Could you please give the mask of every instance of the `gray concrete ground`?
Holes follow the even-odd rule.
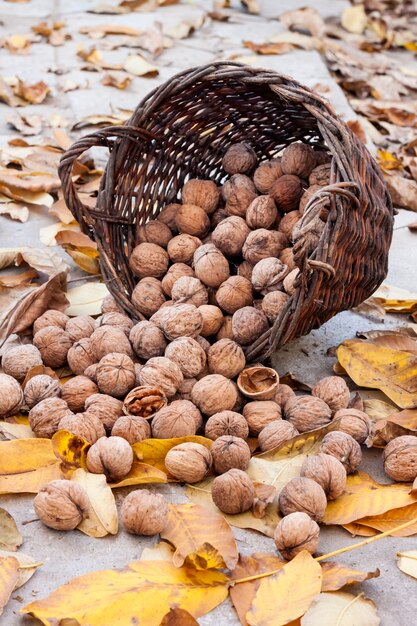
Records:
[[[94,42],[78,33],[80,26],[103,24],[122,24],[145,29],[157,19],[167,27],[186,19],[196,19],[210,3],[206,1],[185,6],[172,6],[154,13],[136,13],[118,16],[86,13],[96,2],[85,0],[68,1],[34,0],[27,4],[0,2],[2,35],[28,32],[31,26],[42,20],[64,20],[73,39],[61,47],[54,48],[45,44],[34,44],[28,56],[11,56],[4,49],[0,55],[0,76],[17,75],[26,80],[46,80],[54,92],[44,104],[23,109],[22,113],[38,113],[46,117],[57,111],[72,123],[91,113],[109,113],[114,107],[133,108],[146,92],[182,68],[237,54],[250,56],[240,43],[244,39],[260,41],[283,30],[278,21],[241,14],[228,23],[208,23],[192,37],[181,41],[156,60],[161,72],[157,79],[136,78],[125,92],[101,86],[101,73],[79,71],[82,63],[76,56],[77,43],[89,47]],[[28,583],[14,594],[0,620],[6,626],[35,623],[18,615],[19,608],[33,599],[44,597],[53,589],[77,575],[100,569],[121,567],[139,557],[144,547],[154,543],[155,539],[132,537],[121,530],[116,537],[93,539],[76,532],[62,533],[50,530],[37,521],[21,525],[35,518],[31,496],[0,496],[0,502],[15,518],[24,537],[22,551],[45,563]],[[353,588],[355,592],[363,591],[376,602],[383,626],[408,626],[415,623],[415,580],[399,572],[395,563],[396,551],[415,549],[415,538],[400,539],[387,538],[369,546],[340,556],[338,561],[360,569],[381,569],[381,577]],[[392,327],[406,323],[405,317],[388,315],[384,325],[374,323],[355,313],[345,311],[320,329],[282,349],[273,359],[280,374],[290,370],[301,379],[311,383],[332,372],[333,358],[326,356],[327,349],[354,335],[356,331]],[[319,84],[340,114],[346,119],[355,117],[343,95],[316,52],[297,51],[286,55],[257,57],[256,64],[291,75],[310,86]],[[390,258],[389,282],[397,286],[415,290],[417,281],[417,256],[416,235],[407,230],[407,224],[417,219],[415,214],[401,210],[397,218]],[[11,244],[39,246],[38,229],[55,221],[42,208],[33,212],[25,225],[0,216],[0,246],[7,247]],[[275,550],[272,540],[254,532],[234,529],[240,551],[245,554]],[[324,528],[321,535],[320,551],[327,552],[358,541],[339,528]],[[213,612],[199,620],[202,625],[219,624],[237,625],[239,621],[230,602],[226,601]],[[366,450],[362,467],[378,480],[384,481],[380,450]],[[272,19],[285,10],[306,4],[295,0],[280,2],[261,0],[264,15]],[[0,141],[3,146],[15,133],[3,119],[12,110],[0,103]],[[338,14],[346,3],[342,1],[309,1],[326,15]],[[174,503],[186,500],[183,488],[171,485],[154,487]],[[65,78],[84,85],[80,89],[66,93],[59,88]],[[104,53],[114,63],[126,57],[127,50],[124,48]],[[116,498],[120,503],[126,490],[118,490]],[[106,46],[109,39],[97,41],[99,47]]]

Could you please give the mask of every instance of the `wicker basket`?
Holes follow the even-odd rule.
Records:
[[[103,274],[110,292],[132,318],[136,315],[129,298],[137,280],[129,268],[128,258],[135,244],[138,227],[149,219],[154,219],[166,204],[177,201],[184,182],[189,178],[211,178],[220,184],[226,177],[221,165],[222,156],[230,144],[246,140],[254,147],[260,160],[271,158],[293,141],[300,140],[318,148],[326,147],[332,154],[331,182],[311,199],[302,219],[302,232],[294,247],[295,260],[301,271],[295,292],[271,329],[247,349],[247,361],[263,359],[285,343],[318,327],[340,311],[356,306],[370,295],[386,276],[388,255],[393,229],[393,207],[379,168],[365,147],[320,96],[287,76],[230,62],[219,62],[180,73],[152,92],[141,102],[125,126],[105,128],[76,142],[61,159],[59,172],[67,205],[85,232],[93,236],[98,246]],[[81,204],[71,178],[73,163],[84,151],[93,146],[108,146],[110,155],[94,209]],[[308,251],[308,234],[315,217],[325,203],[330,203],[330,214],[316,250]]]

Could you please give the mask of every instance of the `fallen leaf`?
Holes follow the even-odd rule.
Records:
[[[22,190],[35,193],[40,192],[48,192],[55,191],[61,187],[61,182],[58,176],[43,172],[42,173],[12,170],[8,168],[0,168],[0,185],[3,186],[21,191]]]
[[[365,12],[363,4],[359,4],[354,6],[348,6],[343,10],[341,18],[341,23],[343,28],[349,32],[357,34],[361,34],[365,29],[368,22],[368,18]]]
[[[247,9],[250,14],[258,15],[260,13],[260,9],[259,2],[256,0],[241,0],[241,4]]]
[[[397,565],[400,570],[413,578],[417,578],[417,550],[411,550],[397,553]]]
[[[369,527],[363,526],[357,522],[353,522],[351,523],[342,525],[342,527],[354,536],[360,536],[371,537],[377,535],[378,533],[376,530]]]
[[[374,602],[361,594],[356,596],[345,592],[334,592],[322,593],[314,599],[309,609],[301,619],[301,626],[346,626],[379,626],[380,620],[377,614]]]
[[[364,410],[367,414],[372,420],[376,421],[389,416],[398,411],[398,408],[394,405],[378,399],[370,398],[372,399],[364,399]]]
[[[0,550],[16,551],[19,546],[23,544],[23,539],[12,516],[4,509],[0,507]]]
[[[238,559],[237,545],[229,525],[220,513],[216,513],[202,506],[192,503],[176,505],[169,505],[168,520],[166,525],[161,534],[161,538],[165,539],[175,546],[176,550],[173,557],[173,563],[176,567],[180,567],[185,563],[191,565],[198,570],[214,568],[220,569],[226,567],[230,570],[234,568]]]
[[[65,272],[69,266],[65,264],[60,255],[55,252],[41,248],[25,247],[19,248],[0,248],[0,269],[14,266],[18,267],[25,263],[34,269],[50,276],[60,272]]]
[[[93,537],[102,537],[108,534],[117,534],[118,530],[118,516],[114,496],[103,474],[92,474],[81,468],[75,470],[71,476],[70,480],[79,483],[86,491],[90,502],[90,506],[86,513],[84,518],[77,527],[81,531],[86,534]]]
[[[95,275],[100,274],[100,268],[98,260],[99,256],[97,249],[97,244],[86,235],[80,232],[69,230],[61,230],[56,234],[55,238],[57,245],[60,245],[71,257],[78,266],[86,272]]]
[[[134,461],[131,469],[128,475],[126,476],[120,481],[116,483],[110,483],[109,485],[112,489],[120,487],[144,484],[153,483],[165,483],[168,481],[167,476],[164,472],[151,465]]]
[[[51,440],[39,438],[31,438],[8,441],[4,442],[0,442],[0,476],[29,472],[56,463],[56,458],[53,452]]]
[[[78,130],[83,128],[87,126],[97,126],[118,125],[122,125],[130,118],[133,111],[129,110],[119,110],[119,111],[110,115],[93,115],[87,116],[76,123],[72,126],[72,130]]]
[[[164,26],[163,31],[164,35],[178,40],[187,38],[191,35],[204,24],[205,18],[202,12],[198,17],[192,20],[185,20],[178,23],[172,26]]]
[[[74,221],[74,217],[70,211],[67,207],[64,199],[61,198],[55,202],[49,209],[49,214],[53,215],[58,218],[58,220],[66,225],[70,224]]]
[[[11,422],[0,421],[0,441],[7,441],[17,439],[24,439],[37,437],[36,436],[31,429],[30,426],[22,424],[15,424]]]
[[[334,562],[325,562],[321,563],[323,579],[322,580],[322,592],[337,591],[345,586],[359,583],[370,579],[379,577],[380,573],[379,569],[369,572],[358,571],[347,566]]]
[[[62,462],[62,471],[66,474],[80,468],[87,469],[87,463],[86,461],[87,453],[91,445],[81,437],[63,430],[59,430],[52,436],[52,446],[55,456]]]
[[[73,220],[70,224],[65,224],[60,222],[52,224],[48,226],[42,227],[39,232],[39,239],[42,244],[49,247],[58,245],[57,244],[56,236],[63,230],[67,231],[71,230],[75,232],[80,232],[80,227],[78,223]]]
[[[23,493],[37,493],[47,482],[64,478],[60,468],[60,462],[55,459],[54,463],[35,469],[8,475],[0,475],[0,494]]]
[[[42,81],[32,84],[26,84],[25,82],[18,78],[14,91],[15,95],[21,98],[26,102],[32,104],[38,104],[42,103],[50,92],[50,88],[46,83]]]
[[[339,362],[356,384],[360,386],[379,389],[401,408],[410,408],[417,407],[417,356],[407,352],[395,350],[376,345],[359,340],[349,340],[342,343],[337,350],[337,355]]]
[[[410,486],[404,483],[390,484],[379,484],[363,471],[347,477],[346,491],[335,500],[328,503],[325,513],[323,522],[328,525],[332,524],[343,525],[370,516],[380,515],[392,510],[414,504],[417,500],[417,496],[410,495]]]
[[[99,25],[82,27],[78,30],[81,34],[85,34],[93,37],[94,38],[101,38],[107,35],[123,35],[135,37],[139,35],[142,32],[139,30],[122,24],[118,25],[100,24]]]
[[[20,101],[14,94],[12,89],[8,83],[4,79],[0,77],[0,101],[4,102],[8,105],[14,107],[19,105]]]
[[[59,376],[53,369],[46,366],[42,364],[31,368],[27,373],[21,385],[24,391],[26,385],[29,380],[35,376],[42,375],[46,375],[59,381]]]
[[[137,55],[129,55],[126,60],[123,66],[124,70],[136,76],[149,77],[154,77],[159,74],[159,70],[155,67],[149,63],[142,57],[136,54]]]
[[[89,282],[81,286],[68,289],[66,295],[70,305],[65,309],[65,313],[70,316],[87,315],[93,316],[101,314],[101,305],[102,301],[109,293],[105,283],[97,282]]]
[[[7,603],[18,579],[18,572],[19,562],[14,556],[5,558],[0,557],[0,616],[3,612],[3,610]]]
[[[275,487],[266,484],[254,482],[255,496],[254,501],[252,509],[254,516],[258,518],[262,518],[265,516],[267,508],[274,500],[276,495],[276,491]]]
[[[28,54],[31,44],[31,38],[32,37],[20,34],[15,34],[8,37],[3,41],[3,45],[10,53],[15,54]]]
[[[18,576],[17,580],[15,584],[14,589],[15,590],[24,585],[33,575],[41,564],[37,562],[31,557],[23,553],[19,552],[12,552],[5,550],[0,549],[0,559],[8,558],[13,557],[19,562]]]
[[[172,545],[165,541],[161,541],[157,544],[156,544],[149,548],[147,547],[143,548],[140,558],[141,561],[154,561],[161,560],[165,561],[172,562],[173,555],[175,550]]]
[[[136,621],[147,626],[160,626],[161,620],[173,605],[187,610],[197,618],[209,612],[224,601],[228,594],[229,579],[222,573],[214,570],[199,571],[185,566],[177,568],[171,563],[160,561],[136,561],[121,570],[104,570],[87,574],[73,579],[65,585],[60,587],[44,599],[35,601],[25,606],[21,611],[39,619],[45,624],[57,623],[62,620],[76,620],[81,624],[127,624]]]
[[[376,445],[384,446],[394,438],[405,435],[417,435],[417,410],[406,410],[394,413],[375,423],[371,434],[365,442],[368,446],[371,445],[378,446]]]
[[[391,174],[384,177],[394,205],[400,207],[417,212],[417,181],[406,178],[397,174]]]
[[[119,78],[113,75],[106,73],[101,80],[101,84],[105,86],[109,86],[114,87],[120,90],[126,89],[132,81],[131,77],[127,76],[123,78]]]
[[[163,472],[167,473],[165,465],[165,458],[170,449],[182,443],[190,442],[194,443],[198,443],[208,448],[212,445],[213,441],[204,437],[195,435],[169,439],[149,439],[133,444],[132,448],[138,460],[155,467]]]
[[[406,334],[400,331],[391,331],[378,330],[362,333],[357,333],[358,338],[366,338],[369,342],[396,350],[400,350],[412,353],[417,355],[417,341],[408,334]]]
[[[0,202],[0,215],[8,215],[11,219],[19,221],[23,223],[27,221],[29,217],[29,211],[28,207],[23,204],[19,203],[11,202]]]
[[[14,113],[6,117],[7,123],[17,130],[23,135],[27,136],[40,134],[42,130],[42,117],[38,115],[29,115],[25,116],[17,113]]]
[[[372,297],[379,303],[382,305],[387,312],[402,312],[407,313],[411,312],[417,308],[417,293],[411,292],[407,290],[390,285],[384,282],[374,293]]]
[[[316,595],[320,593],[322,582],[322,571],[320,566],[307,551],[301,551],[292,560],[284,565],[277,573],[262,579],[250,609],[246,614],[246,618],[250,626],[277,626],[286,624],[303,615],[307,611]]]
[[[310,32],[315,37],[319,38],[323,36],[325,31],[325,24],[318,10],[312,7],[307,6],[294,10],[281,13],[279,17],[280,22],[290,30],[300,30]]]
[[[244,47],[250,49],[258,54],[267,55],[276,55],[285,54],[298,47],[288,42],[269,42],[258,44],[251,41],[242,41]]]
[[[198,623],[191,614],[187,611],[183,609],[179,608],[171,608],[168,614],[166,614],[161,622],[160,626],[199,626]]]
[[[388,511],[382,515],[372,516],[367,516],[356,521],[362,526],[367,526],[380,532],[385,532],[397,527],[403,523],[410,521],[417,518],[417,502],[407,506]],[[417,521],[415,524],[403,529],[392,533],[391,536],[404,537],[411,536],[417,533]]]

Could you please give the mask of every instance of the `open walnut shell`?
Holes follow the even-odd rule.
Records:
[[[238,387],[242,394],[249,398],[260,400],[266,400],[274,398],[276,392],[279,384],[279,377],[277,372],[272,368],[256,365],[256,366],[245,368],[240,374],[237,380]]]
[[[167,399],[162,390],[156,387],[148,385],[144,385],[135,388],[128,393],[123,403],[123,411],[125,415],[139,416],[150,420],[154,415],[154,414],[167,405]]]

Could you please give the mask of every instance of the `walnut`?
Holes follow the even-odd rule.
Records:
[[[93,444],[101,437],[105,436],[105,430],[100,418],[96,415],[87,411],[83,413],[68,414],[61,418],[58,425],[58,430],[64,430],[85,439],[88,443]]]
[[[172,239],[173,235],[169,226],[160,221],[152,220],[139,226],[137,233],[137,244],[146,243],[151,243],[156,244],[166,249],[169,242]]]
[[[98,364],[97,373],[97,384],[101,392],[117,398],[123,397],[135,386],[136,380],[134,364],[131,358],[124,354],[116,352],[112,352],[103,357]]]
[[[309,184],[312,185],[328,186],[330,182],[330,177],[331,163],[324,163],[319,165],[313,169],[309,176]]]
[[[252,481],[248,475],[242,470],[233,468],[215,478],[212,484],[211,493],[213,501],[218,508],[224,513],[231,515],[247,512],[252,506],[255,498],[255,489]]]
[[[233,410],[238,397],[238,392],[232,381],[221,375],[217,374],[211,374],[199,380],[194,386],[191,393],[191,397],[192,401],[205,415],[210,416],[224,410]]]
[[[228,313],[232,314],[234,313],[243,307],[250,307],[253,302],[252,285],[249,280],[241,276],[232,276],[221,284],[216,293],[216,299],[219,306]]]
[[[97,362],[110,353],[117,351],[130,357],[133,357],[133,351],[130,343],[124,332],[117,328],[110,326],[104,326],[95,330],[90,338],[92,351],[95,356]]]
[[[173,477],[182,482],[191,483],[196,483],[204,479],[210,470],[212,465],[212,457],[209,449],[201,444],[189,442],[186,442],[173,447],[169,450],[165,458],[165,466],[168,471]]]
[[[173,204],[166,205],[159,213],[156,218],[157,221],[162,223],[169,227],[172,233],[177,233],[177,229],[175,220],[177,211],[180,208],[181,204],[177,203],[171,203]]]
[[[161,306],[165,303],[166,298],[161,281],[153,277],[147,277],[141,279],[135,287],[132,293],[131,300],[134,307],[141,314],[149,317],[158,311]]]
[[[202,337],[208,337],[216,334],[220,329],[223,323],[224,319],[223,314],[219,307],[212,305],[208,304],[204,304],[199,307],[198,308],[203,320],[203,324],[202,328],[200,332]]]
[[[72,342],[67,332],[58,326],[47,326],[40,329],[33,337],[33,343],[40,352],[44,364],[52,368],[57,368],[63,366],[66,362],[67,355],[68,351],[72,345]]]
[[[288,274],[288,269],[286,265],[283,265],[281,261],[275,257],[269,257],[261,260],[254,265],[252,275],[252,285],[255,291],[261,292],[264,295],[270,292],[276,291],[282,287],[283,278]]]
[[[223,318],[223,322],[217,334],[216,335],[216,339],[218,340],[226,338],[230,339],[234,338],[233,334],[232,323],[232,316],[226,316]]]
[[[162,532],[167,523],[168,511],[168,506],[163,496],[145,489],[132,491],[124,500],[121,509],[121,521],[126,531],[134,534],[152,536]]]
[[[284,175],[273,184],[269,192],[275,201],[278,209],[285,213],[287,213],[298,209],[300,200],[304,190],[304,185],[302,180],[298,177],[294,175]]]
[[[303,477],[297,477],[289,481],[284,487],[280,493],[279,498],[279,508],[284,516],[294,512],[305,512],[314,520],[318,522],[322,521],[327,504],[326,494],[321,486],[311,479]]]
[[[215,211],[219,202],[220,196],[220,192],[216,184],[212,181],[208,180],[190,179],[184,186],[181,193],[182,203],[185,205],[191,204],[202,208],[209,215]]]
[[[207,355],[209,349],[211,344],[210,343],[206,338],[201,335],[198,335],[194,338]]]
[[[222,193],[226,203],[225,210],[229,216],[234,215],[245,218],[247,209],[251,203],[257,196],[255,186],[250,178],[242,174],[234,174],[229,180],[225,182],[222,189]]]
[[[277,419],[272,421],[262,428],[258,436],[258,441],[261,451],[264,452],[276,448],[299,434],[299,433],[287,420]]]
[[[152,357],[141,370],[140,375],[141,385],[145,385],[158,388],[160,390],[165,394],[168,399],[174,396],[183,380],[183,375],[181,370],[176,363],[165,357]]]
[[[256,365],[247,368],[242,371],[239,376],[237,382],[238,387],[242,394],[252,399],[259,400],[268,400],[274,398],[279,382],[279,378],[277,373],[274,369],[260,365]]]
[[[296,268],[289,273],[283,280],[283,284],[285,292],[289,295],[294,295],[295,291],[298,286],[298,282],[300,274],[300,269]]]
[[[113,312],[123,312],[121,308],[117,303],[113,296],[110,294],[103,299],[101,306],[101,311],[102,313]]]
[[[163,290],[167,295],[171,297],[172,289],[173,286],[178,279],[185,276],[192,277],[194,276],[194,272],[191,267],[190,267],[184,263],[174,263],[168,270],[168,271],[162,280],[162,286]]]
[[[364,443],[371,433],[372,427],[372,423],[367,414],[363,411],[352,408],[344,408],[337,411],[336,412],[333,419],[338,421],[337,429],[350,435],[360,444]]]
[[[244,259],[254,265],[261,260],[270,257],[277,257],[282,250],[288,245],[288,241],[283,233],[262,228],[250,232],[243,247],[242,251]]]
[[[74,529],[81,523],[90,507],[89,499],[86,490],[79,484],[69,480],[54,480],[41,487],[33,502],[35,511],[42,522],[49,527],[58,530],[70,530]]]
[[[251,282],[253,267],[248,261],[244,261],[238,266],[237,271],[237,275],[245,278]]]
[[[198,238],[189,234],[184,233],[173,238],[169,243],[167,249],[170,258],[173,263],[178,263],[191,264],[195,252],[202,244],[201,240]]]
[[[281,519],[276,528],[274,534],[274,540],[277,548],[285,560],[292,560],[298,553],[305,550],[313,555],[317,550],[319,543],[320,527],[315,521],[311,519],[307,513],[299,511],[290,514]]]
[[[280,253],[278,258],[280,259],[283,264],[287,265],[288,268],[291,273],[295,268],[296,270],[296,266],[294,258],[294,253],[292,248],[284,248]]]
[[[206,363],[206,353],[196,340],[190,337],[179,337],[170,343],[165,350],[165,356],[178,365],[182,372],[185,378],[192,378],[201,373]]]
[[[168,307],[164,310],[164,314],[161,318],[161,326],[166,338],[171,341],[180,337],[194,337],[200,334],[203,324],[203,320],[201,314],[196,306],[191,304],[177,304]]]
[[[203,423],[203,419],[200,411],[191,400],[185,399],[176,399],[171,402],[169,406],[174,410],[180,412],[184,414],[189,414],[193,416],[195,422],[196,430],[200,429]]]
[[[164,407],[154,415],[151,426],[152,430],[152,437],[159,439],[167,439],[195,435],[197,429],[195,415],[193,411],[183,411],[183,405],[179,405],[174,402],[171,405]]]
[[[61,419],[69,415],[72,416],[73,414],[69,408],[66,401],[57,397],[49,397],[36,404],[29,412],[29,425],[37,437],[46,438],[51,438],[58,429]]]
[[[325,435],[320,446],[320,452],[334,456],[343,464],[348,474],[353,473],[357,468],[361,462],[362,458],[362,453],[361,448],[357,441],[350,435],[341,431],[334,431]]]
[[[90,395],[86,400],[84,406],[87,413],[96,415],[101,421],[106,430],[111,430],[115,422],[123,413],[123,403],[119,400],[109,395],[98,393]]]
[[[241,254],[243,245],[250,231],[249,227],[243,218],[238,216],[233,215],[223,220],[217,225],[212,234],[212,240],[215,245],[222,253],[228,257],[235,257]]]
[[[12,377],[6,374],[0,373],[0,418],[3,419],[18,412],[22,405],[23,401],[23,393],[20,384]]]
[[[223,157],[222,164],[223,168],[228,174],[247,173],[252,171],[256,167],[257,161],[257,157],[255,152],[251,146],[248,143],[242,142],[241,143],[233,144],[229,147]]]
[[[345,381],[340,376],[330,376],[320,380],[312,389],[312,395],[323,400],[330,408],[333,413],[348,406],[350,399],[350,391]]]
[[[387,444],[383,452],[383,457],[384,469],[386,473],[392,480],[402,482],[413,482],[417,476],[417,437],[409,435],[404,435],[394,439]]]
[[[48,375],[41,374],[31,377],[24,386],[24,404],[30,409],[43,400],[49,398],[59,397],[61,390],[59,380]]]
[[[151,438],[151,430],[150,423],[144,418],[139,416],[125,415],[118,418],[114,424],[111,431],[111,435],[114,436],[122,437],[132,445],[137,442]]]
[[[129,392],[125,398],[123,404],[123,412],[127,415],[138,416],[149,419],[158,411],[167,405],[167,399],[163,391],[158,387],[147,385],[136,387]]]
[[[308,456],[301,467],[301,476],[312,479],[322,487],[328,499],[332,500],[337,498],[344,493],[346,486],[346,481],[347,477],[345,468],[341,462],[336,458],[328,454],[320,453],[319,454]]]
[[[81,340],[81,339],[90,337],[96,328],[95,321],[91,316],[87,315],[80,315],[73,318],[69,319],[65,327],[65,329],[69,336],[71,341],[75,342]]]
[[[106,326],[111,326],[116,327],[120,329],[128,336],[132,327],[133,327],[134,323],[128,316],[122,313],[116,312],[110,312],[102,315],[98,323],[97,327]]]
[[[300,433],[310,431],[326,425],[331,422],[332,412],[328,405],[322,399],[309,396],[289,398],[284,408],[285,416]]]
[[[246,362],[245,356],[243,350],[235,341],[225,338],[214,343],[208,350],[208,363],[210,374],[220,374],[228,378],[233,378],[239,374],[245,366]]]
[[[191,204],[184,204],[177,210],[176,217],[176,224],[178,229],[181,234],[188,234],[195,237],[202,238],[209,232],[210,226],[210,220],[205,210],[198,206]]]
[[[153,357],[160,356],[164,354],[167,342],[163,333],[156,325],[149,321],[144,320],[139,322],[131,329],[129,337],[131,344],[136,355],[141,359],[147,360]]]
[[[95,383],[85,376],[79,375],[81,376],[76,376],[68,380],[61,388],[61,397],[67,404],[70,410],[74,412],[82,411],[86,400],[90,395],[98,393],[98,389]]]
[[[312,146],[297,142],[291,144],[284,149],[281,159],[281,165],[283,174],[290,174],[299,176],[301,178],[308,178],[310,174],[316,165],[316,156]]]
[[[276,402],[280,405],[281,409],[284,410],[285,405],[288,400],[296,397],[294,392],[292,388],[288,385],[280,383],[277,388],[275,393],[274,400]]]
[[[33,326],[33,333],[34,335],[40,330],[46,327],[53,326],[60,328],[63,330],[65,330],[66,325],[70,318],[67,315],[60,311],[51,309],[45,312],[34,321]]]
[[[187,276],[182,276],[174,284],[172,288],[172,299],[174,303],[180,303],[193,304],[197,307],[208,303],[208,292],[206,288],[198,278]]]
[[[97,380],[97,373],[98,363],[91,364],[93,365],[88,366],[84,372],[84,375],[93,380],[96,384]]]
[[[332,160],[332,154],[326,150],[322,149],[315,151],[316,161],[316,165],[323,164],[330,164]]]
[[[273,324],[288,304],[289,298],[288,294],[284,293],[280,291],[273,291],[266,294],[261,303],[261,308],[270,323]]]
[[[255,198],[248,207],[246,214],[246,221],[251,229],[270,229],[276,221],[278,216],[278,212],[273,198],[267,195],[263,195]]]
[[[281,419],[281,410],[278,404],[271,400],[255,400],[247,403],[243,408],[243,414],[248,424],[250,434],[256,436],[270,423]]]
[[[282,175],[281,160],[280,157],[262,162],[255,171],[253,178],[256,188],[263,194],[268,193],[274,182]]]
[[[140,372],[143,367],[143,364],[136,362],[134,363],[135,375],[135,387],[140,386]]]
[[[154,277],[158,278],[162,276],[166,273],[169,263],[169,259],[167,251],[159,245],[151,243],[141,243],[134,248],[131,253],[129,259],[129,265],[134,274],[140,278],[147,277]]]
[[[279,223],[279,229],[286,237],[288,241],[292,241],[292,233],[295,226],[299,221],[302,217],[300,211],[291,211],[285,214],[282,218]]]
[[[250,306],[245,306],[233,313],[232,322],[232,330],[234,339],[241,345],[247,345],[257,340],[262,334],[268,330],[269,326],[266,315],[262,311]]]
[[[306,189],[301,197],[299,204],[299,210],[300,218],[305,212],[305,210],[308,204],[316,192],[322,189],[322,186],[318,185],[312,185]]]
[[[115,436],[108,437],[101,437],[88,449],[86,461],[88,471],[97,474],[104,474],[108,482],[117,482],[125,477],[130,471],[132,467],[134,458],[133,450],[130,445],[124,438]]]
[[[195,251],[193,260],[194,270],[197,277],[206,285],[210,287],[219,287],[229,276],[230,271],[228,261],[212,242],[201,246]]]
[[[88,338],[82,338],[74,343],[68,351],[67,358],[68,364],[72,371],[77,375],[84,374],[85,370],[96,362],[96,358],[92,348],[92,341]]]
[[[243,439],[247,439],[249,435],[249,430],[247,422],[243,415],[234,411],[227,410],[216,413],[207,420],[205,427],[205,436],[210,439],[215,440],[220,437],[226,435],[236,437]]]
[[[212,445],[210,450],[212,455],[214,468],[218,474],[222,474],[232,469],[246,470],[249,465],[251,454],[249,446],[242,438],[229,435],[222,435],[215,440]]]
[[[23,381],[29,370],[38,365],[42,365],[42,359],[40,351],[33,345],[29,344],[24,344],[6,349],[6,350],[2,357],[2,367],[4,374],[11,376],[20,382]]]
[[[177,392],[173,398],[175,400],[191,400],[191,392],[193,387],[198,380],[195,378],[188,378],[183,380]]]

